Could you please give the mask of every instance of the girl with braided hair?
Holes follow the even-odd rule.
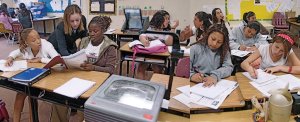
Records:
[[[88,26],[89,33],[89,37],[84,37],[79,45],[79,49],[85,49],[86,54],[88,59],[85,63],[81,64],[81,67],[85,70],[91,70],[105,72],[112,74],[114,72],[116,64],[117,56],[117,44],[105,35],[103,34],[106,32],[112,21],[109,17],[105,16],[95,16],[90,22]]]

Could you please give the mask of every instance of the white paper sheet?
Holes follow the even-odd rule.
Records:
[[[25,60],[14,61],[12,66],[8,67],[5,66],[5,64],[6,60],[0,60],[0,70],[5,71],[14,71],[23,70],[27,69],[27,61]]]
[[[248,72],[243,72],[242,74],[252,81],[256,82],[257,83],[263,83],[271,80],[277,78],[277,76],[264,72],[262,69],[258,69],[256,70],[257,72],[257,79],[253,79]]]
[[[80,68],[80,64],[85,63],[83,62],[87,60],[87,57],[84,49],[82,50],[81,50],[73,54],[68,56],[64,56],[62,57],[64,60],[66,64],[69,68]]]
[[[185,85],[187,86],[184,86],[176,88],[178,90],[184,94],[188,96],[190,95],[190,85]]]
[[[191,103],[190,97],[189,97],[186,95],[182,93],[180,94],[173,97],[173,98],[182,103],[188,107],[190,107],[190,101]]]
[[[195,94],[209,98],[214,99],[218,96],[224,92],[228,89],[230,89],[236,86],[237,82],[226,80],[222,79],[224,80],[220,80],[215,86],[207,87],[203,87],[203,84],[205,83],[199,83],[196,85],[192,87],[191,88],[191,92]]]
[[[77,78],[73,78],[67,82],[54,90],[53,92],[63,95],[73,98],[77,98],[82,94],[92,87],[95,83],[95,82],[90,81]]]
[[[180,49],[181,50],[185,51],[184,52],[184,56],[190,56],[190,48],[185,47],[181,46]],[[168,46],[168,50],[171,54],[172,50],[172,46]]]
[[[209,98],[199,95],[192,93],[190,96],[192,104],[193,103],[200,105],[206,106],[214,109],[218,109],[220,106],[231,92],[238,87],[238,84],[235,84],[233,87],[226,90],[218,96],[217,97],[213,99]]]
[[[249,51],[234,50],[231,50],[231,55],[237,56],[240,57],[244,57],[246,56],[251,52]]]

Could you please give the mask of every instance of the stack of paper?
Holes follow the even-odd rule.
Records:
[[[8,66],[10,67],[5,66],[5,64],[6,60],[0,60],[0,70],[5,71],[14,71],[23,70],[27,69],[27,61],[26,60],[14,61],[12,66]]]
[[[198,84],[192,87],[191,88],[191,92],[190,99],[191,97],[191,102],[196,104],[206,106],[215,109],[219,108],[219,106],[223,103],[226,98],[234,89],[238,87],[238,86],[237,82],[233,81],[225,80],[221,80],[215,85],[217,86],[211,86],[210,88],[206,88],[202,87],[203,85],[203,83]],[[212,92],[213,93],[208,93],[208,92]],[[204,93],[199,93],[202,92]]]
[[[257,70],[257,79],[253,79],[248,72],[243,72],[242,74],[252,81],[258,83],[262,83],[267,82],[276,78],[278,77],[276,76],[265,72],[261,69],[257,69],[256,72]]]
[[[95,82],[90,81],[77,78],[73,78],[61,86],[55,89],[54,92],[59,94],[67,96],[73,98],[77,98],[82,94],[92,87],[95,83]]]
[[[250,82],[250,84],[254,86],[254,87],[265,95],[265,96],[270,97],[271,94],[269,92],[270,90],[275,89],[280,89],[284,88],[288,83],[289,87],[288,85],[289,90],[300,89],[300,79],[299,79],[294,76],[290,74],[286,74],[288,75],[283,75],[279,76],[274,79],[270,80],[266,82],[260,83],[254,82]]]
[[[176,89],[182,92],[182,93],[173,97],[173,98],[182,103],[188,107],[190,108],[191,99],[190,98],[190,85],[186,85],[186,86],[179,87]]]
[[[236,50],[231,50],[231,55],[237,56],[240,57],[244,57],[248,55],[248,54],[252,52],[248,51]]]

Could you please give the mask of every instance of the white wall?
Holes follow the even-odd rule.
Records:
[[[121,28],[121,27],[124,22],[124,15],[119,15],[118,7],[122,7],[120,8],[127,7],[138,7],[142,8],[151,6],[153,11],[154,10],[164,9],[167,10],[171,15],[171,20],[176,20],[177,18],[180,22],[179,28],[177,29],[181,29],[188,25],[193,25],[193,22],[194,14],[199,11],[204,11],[210,13],[211,13],[212,9],[216,7],[220,7],[225,14],[225,0],[117,0],[117,14],[115,15],[110,15],[113,21],[111,27],[112,28]],[[89,0],[81,0],[82,2],[82,6],[81,8],[83,13],[87,18],[87,22],[89,22],[95,15],[90,15],[89,12]],[[1,1],[8,4],[8,6],[15,7],[16,7],[16,5],[13,1],[15,0],[0,0]],[[300,3],[299,4],[297,3],[292,10],[296,10],[296,15],[300,15]],[[47,28],[48,32],[52,32],[53,30],[52,24],[51,22],[47,22]],[[38,23],[34,25],[38,31],[41,32],[43,28],[42,27],[42,23]],[[62,14],[56,13],[50,13],[49,15],[53,16],[53,15],[62,17]],[[28,2],[29,0],[19,0],[20,1]],[[37,0],[31,0],[29,1],[39,1]],[[298,1],[300,2],[300,0],[296,0]]]

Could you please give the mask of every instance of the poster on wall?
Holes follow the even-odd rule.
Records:
[[[38,0],[38,2],[42,2],[45,3],[45,7],[47,12],[54,13],[63,13],[67,6],[73,4],[77,4],[80,8],[81,6],[81,0]]]
[[[90,8],[89,6],[90,10],[89,9],[90,13],[91,14],[115,14],[116,12],[116,0],[90,0]]]

